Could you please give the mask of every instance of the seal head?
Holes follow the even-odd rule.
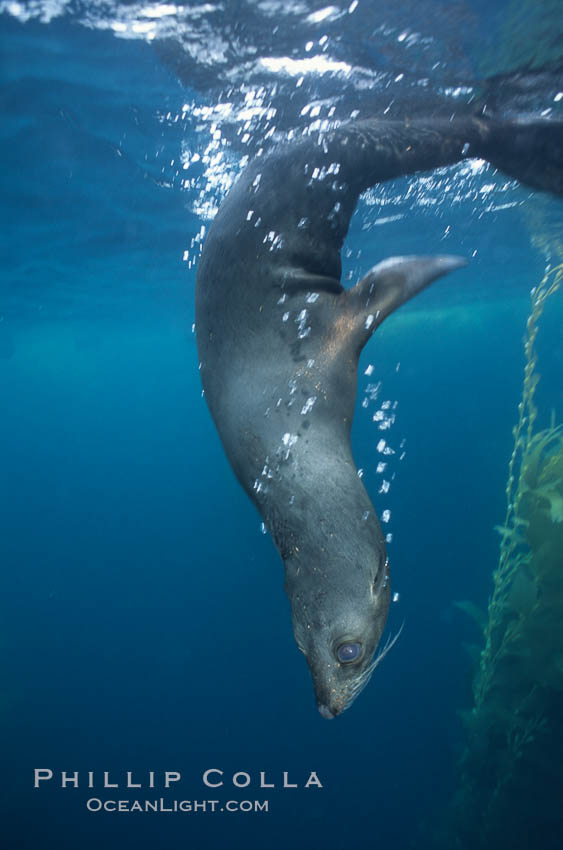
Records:
[[[304,611],[312,609],[301,593],[292,598],[294,633],[298,646],[305,655],[312,678],[318,709],[324,718],[331,719],[345,711],[366,686],[383,653],[374,657],[384,629],[389,603],[389,584],[387,571],[384,580],[356,592],[350,591],[344,599],[340,597],[339,611],[335,611],[335,618],[328,617],[326,609],[320,609],[317,616],[303,617]]]

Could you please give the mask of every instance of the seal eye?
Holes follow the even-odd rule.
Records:
[[[339,661],[344,664],[356,661],[360,655],[360,644],[356,642],[348,642],[340,645],[337,650],[336,654]]]

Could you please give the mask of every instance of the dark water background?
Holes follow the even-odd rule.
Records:
[[[194,263],[201,226],[209,227],[201,204],[220,197],[224,187],[199,165],[179,166],[182,151],[205,151],[217,123],[227,141],[218,177],[262,144],[268,126],[262,116],[251,122],[247,152],[232,126],[196,110],[224,101],[240,108],[245,84],[277,109],[276,134],[303,125],[302,102],[325,97],[342,115],[384,99],[387,78],[364,94],[357,73],[306,80],[297,105],[288,94],[296,79],[277,84],[248,65],[253,45],[269,56],[303,52],[309,31],[297,11],[279,36],[252,14],[251,4],[227,4],[168,41],[117,38],[99,22],[136,17],[139,7],[88,5],[51,6],[2,4],[0,22],[2,67],[2,191],[0,341],[0,517],[2,690],[2,848],[159,848],[415,847],[423,821],[437,817],[455,782],[455,759],[463,739],[457,711],[470,705],[471,665],[462,645],[475,639],[472,625],[452,604],[464,598],[485,606],[499,547],[494,525],[504,520],[504,489],[523,364],[521,340],[528,311],[528,292],[543,274],[544,256],[529,243],[533,216],[551,224],[561,220],[561,202],[531,193],[490,168],[445,170],[431,182],[401,179],[359,207],[349,235],[346,269],[354,279],[384,255],[448,251],[472,258],[469,268],[439,283],[386,322],[364,353],[359,404],[354,431],[354,452],[379,511],[390,510],[392,584],[401,598],[392,608],[388,630],[406,623],[400,640],[351,711],[329,724],[315,710],[308,671],[294,645],[280,559],[228,467],[201,395],[193,323]],[[363,0],[363,27],[330,40],[335,60],[408,77],[404,100],[480,77],[512,5],[424,4],[396,9]],[[269,814],[93,814],[84,809],[88,797],[132,799],[132,792],[32,786],[32,770],[81,771],[182,771],[183,783],[167,797],[182,799],[270,799]],[[543,425],[554,405],[561,413],[562,305],[560,296],[545,309],[538,345],[542,378],[538,398]],[[186,31],[203,50],[219,27],[240,49],[216,67],[196,51],[186,61]],[[250,789],[205,790],[200,773],[210,767],[253,773]],[[299,784],[315,769],[324,789],[260,791],[258,771],[279,783],[284,769]],[[380,496],[376,445],[383,435],[394,448],[390,493]],[[397,420],[384,435],[370,418],[383,399],[398,401]],[[368,383],[383,382],[378,401],[361,408]],[[407,53],[397,35],[406,26],[420,37]],[[392,29],[370,40],[366,19]],[[167,796],[144,789],[138,797]]]

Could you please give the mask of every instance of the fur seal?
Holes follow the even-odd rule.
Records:
[[[391,312],[441,276],[465,265],[465,259],[453,256],[406,256],[383,260],[349,291],[342,287],[340,251],[360,192],[382,181],[454,163],[468,156],[482,157],[536,188],[562,193],[561,124],[528,117],[524,120],[488,114],[485,107],[452,120],[422,119],[400,122],[373,120],[348,124],[278,149],[251,162],[227,195],[209,231],[198,267],[196,287],[196,329],[202,381],[207,402],[232,468],[261,515],[284,563],[296,642],[308,661],[320,714],[330,719],[345,710],[362,690],[382,656],[373,658],[385,625],[390,599],[389,569],[383,536],[372,503],[357,473],[350,446],[359,354],[371,335]]]

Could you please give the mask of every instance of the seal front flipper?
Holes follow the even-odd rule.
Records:
[[[346,308],[354,314],[354,339],[359,353],[374,331],[388,315],[420,292],[438,278],[467,264],[467,260],[462,257],[450,255],[438,255],[434,256],[409,256],[388,258],[375,266],[351,289],[342,294]]]

